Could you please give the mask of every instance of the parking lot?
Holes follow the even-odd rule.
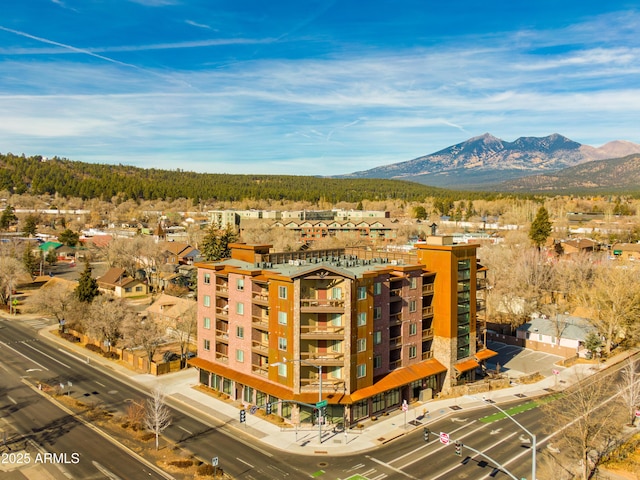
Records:
[[[555,364],[563,358],[559,356],[535,351],[498,342],[490,341],[488,344],[488,348],[498,353],[498,355],[487,360],[486,365],[488,370],[495,370],[498,364],[500,372],[506,374],[511,378],[515,379],[524,375],[529,375],[537,372],[546,377],[553,375],[552,371],[555,369],[563,369]]]

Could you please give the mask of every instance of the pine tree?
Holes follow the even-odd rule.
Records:
[[[17,222],[17,218],[14,212],[14,208],[10,205],[7,205],[3,211],[0,217],[0,230],[7,230],[9,227]]]
[[[96,279],[93,278],[91,274],[91,268],[88,261],[86,261],[84,270],[81,274],[76,288],[74,292],[78,299],[82,302],[91,303],[94,298],[99,295],[98,285]]]
[[[26,247],[24,251],[23,256],[23,263],[28,273],[31,274],[37,269],[38,265],[38,260],[33,253],[30,248]]]
[[[529,237],[537,248],[540,249],[552,232],[552,224],[549,218],[548,212],[544,206],[541,206],[538,211],[531,225],[529,233]]]
[[[238,237],[232,226],[228,226],[221,230],[217,225],[212,224],[209,228],[207,233],[202,242],[201,247],[201,251],[204,257],[208,261],[216,261],[230,256],[230,251],[229,244],[237,241]]]

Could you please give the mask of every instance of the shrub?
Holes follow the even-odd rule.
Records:
[[[169,462],[169,465],[174,466],[180,468],[188,468],[192,466],[193,465],[193,461],[188,459],[182,459],[180,460],[176,460]]]
[[[103,354],[104,357],[110,359],[118,360],[120,359],[120,355],[116,352],[112,351],[108,351]]]
[[[198,475],[207,476],[213,476],[215,469],[211,464],[204,463],[198,467],[197,470]]]
[[[88,344],[84,347],[93,352],[100,353],[102,354],[103,352],[102,348],[96,345],[92,344]]]
[[[71,342],[79,342],[80,340],[80,338],[79,338],[74,335],[70,333],[66,333],[66,332],[60,334],[61,338]]]

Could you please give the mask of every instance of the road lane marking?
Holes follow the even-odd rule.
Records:
[[[190,435],[193,435],[193,433],[185,428],[179,425],[178,424],[178,428],[179,428],[184,431]]]
[[[96,383],[101,386],[101,387],[106,388],[106,385],[103,384],[97,381],[94,382]]]
[[[8,345],[4,342],[0,341],[0,345],[1,344],[18,354],[24,358],[34,363],[45,370],[49,371],[49,369],[29,357],[25,355],[21,352]]]
[[[62,365],[67,368],[71,368],[70,366],[45,353],[29,344],[24,342],[20,342],[22,343],[26,346],[36,351],[50,359]]]
[[[17,403],[13,398],[8,395],[7,394],[7,398],[15,405],[17,405]]]
[[[238,457],[236,457],[236,461],[237,460],[245,464],[251,468],[255,468],[254,466],[245,461]]]
[[[366,454],[366,458],[370,459],[370,460],[375,462],[405,476],[414,480],[419,480],[419,479],[405,472],[382,461],[376,459],[367,455]]]

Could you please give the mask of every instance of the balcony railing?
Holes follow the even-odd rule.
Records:
[[[300,352],[300,358],[311,363],[320,365],[321,364],[326,364],[333,363],[344,364],[344,352],[328,352]]]
[[[432,283],[428,283],[430,284],[424,284],[422,290],[422,295],[426,295],[433,294],[434,292],[434,284]]]
[[[228,285],[216,285],[216,293],[219,295],[228,296]]]
[[[216,352],[216,360],[219,362],[224,363],[228,363],[228,356],[224,354]]]
[[[390,362],[389,367],[392,370],[398,368],[400,368],[402,365],[402,361],[400,358],[399,360],[393,361]]]
[[[403,341],[402,340],[402,336],[396,336],[398,337],[393,337],[389,339],[389,345],[391,348],[395,347],[402,346]]]
[[[427,351],[422,353],[422,360],[425,360],[433,358],[433,352],[431,351]]]
[[[269,299],[268,292],[253,292],[252,295],[252,299],[254,302],[261,303],[268,303]]]
[[[402,295],[402,289],[394,289],[390,290],[390,297],[401,297]]]
[[[392,324],[400,324],[402,321],[402,316],[401,312],[397,312],[395,313],[391,313],[389,316],[389,323]]]
[[[228,331],[222,330],[216,330],[216,338],[217,340],[228,341],[229,336]]]
[[[325,392],[329,390],[337,385],[344,384],[344,379],[331,377],[323,377],[322,382],[322,387]],[[319,386],[319,381],[317,377],[313,378],[300,378],[300,383],[302,387],[309,387],[316,386],[316,391]]]
[[[487,309],[486,308],[486,301],[483,299],[476,299],[476,310],[478,311]]]
[[[252,373],[256,374],[261,376],[268,377],[268,367],[253,365],[252,366]]]
[[[476,280],[476,288],[479,289],[486,289],[487,287],[488,282],[486,278],[484,278],[478,277]]]
[[[252,326],[257,328],[268,329],[269,327],[269,321],[268,317],[256,316],[252,316]]]
[[[422,307],[422,317],[428,317],[432,316],[434,312],[433,307],[433,306]]]
[[[343,309],[345,302],[343,299],[301,299],[300,306],[301,304],[301,308],[312,309],[329,309],[334,308]]]
[[[425,340],[432,339],[434,334],[433,332],[433,328],[429,328],[422,331],[422,339]]]
[[[252,350],[253,350],[257,352],[267,353],[268,355],[269,349],[269,345],[266,343],[261,342],[257,341],[252,341]]]
[[[224,308],[216,308],[216,315],[223,317],[228,317],[228,308],[226,307],[222,307]]]
[[[317,335],[321,336],[336,335],[344,335],[344,326],[324,325],[300,325],[300,331],[301,335]]]

